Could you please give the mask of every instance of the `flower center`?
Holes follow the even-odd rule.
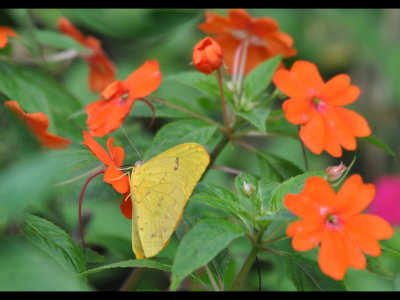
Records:
[[[265,46],[267,45],[265,41],[258,36],[250,33],[252,32],[245,30],[232,29],[234,30],[231,30],[231,35],[235,38],[239,40],[243,40],[248,39],[249,43],[253,45],[260,46]]]
[[[325,102],[324,102],[321,100],[317,98],[313,98],[312,103],[312,104],[316,110],[320,111],[318,112],[323,112],[325,110],[326,106]]]
[[[340,223],[340,217],[336,215],[332,214],[328,214],[326,218],[326,225],[327,223],[328,227],[335,228],[339,227]]]

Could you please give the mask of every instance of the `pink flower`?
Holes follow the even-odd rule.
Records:
[[[373,214],[379,215],[393,225],[400,225],[400,176],[394,176],[386,175],[378,178],[375,183],[376,187],[376,195],[369,208],[368,211]]]

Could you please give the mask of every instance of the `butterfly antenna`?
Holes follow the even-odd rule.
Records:
[[[91,180],[98,175],[104,173],[105,171],[106,170],[101,170],[91,175],[85,182],[82,188],[79,199],[78,212],[79,226],[81,241],[83,247],[83,251],[85,255],[85,251],[86,245],[84,239],[83,229],[82,212],[82,207],[83,197],[86,189]]]
[[[133,143],[127,134],[123,126],[121,125],[120,127],[123,132],[128,140],[128,141],[133,149],[137,154],[139,156],[140,160],[143,160],[142,156]]]

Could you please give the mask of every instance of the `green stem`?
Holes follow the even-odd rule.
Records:
[[[131,291],[140,279],[142,276],[146,269],[144,268],[134,268],[133,270],[120,288],[119,291]]]
[[[228,136],[230,141],[232,142],[232,135],[230,125],[229,115],[228,114],[225,101],[223,86],[221,69],[219,68],[217,71],[217,76],[220,92],[221,104],[223,112],[223,114],[226,130]]]
[[[255,260],[259,251],[258,247],[253,247],[252,251],[250,253],[246,259],[234,281],[231,287],[231,291],[237,291],[240,287],[243,281],[251,267]]]
[[[302,153],[303,157],[306,170],[307,171],[309,171],[309,167],[308,160],[306,152],[305,146],[303,142],[300,138],[300,137],[299,135],[300,144],[301,142]],[[298,125],[298,130],[300,134],[300,125]]]
[[[163,99],[157,98],[150,96],[146,97],[151,100],[166,106],[182,112],[192,116],[198,119],[218,127],[220,131],[225,132],[226,132],[226,129],[222,125],[215,121],[209,118],[180,106],[169,102]]]

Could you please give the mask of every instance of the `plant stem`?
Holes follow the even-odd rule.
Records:
[[[259,251],[258,247],[253,247],[252,251],[250,253],[246,259],[241,269],[235,279],[232,285],[231,290],[232,291],[237,291],[242,283],[244,279],[251,267],[256,258]]]
[[[306,152],[305,146],[303,142],[300,138],[299,136],[300,144],[301,142],[302,153],[303,157],[306,170],[307,171],[309,171],[309,167],[308,160]],[[300,125],[298,125],[298,130],[300,133]]]
[[[209,265],[205,265],[205,269],[208,276],[213,287],[215,291],[219,291],[219,288],[208,266]]]
[[[211,119],[200,114],[196,113],[178,105],[169,102],[163,99],[156,98],[151,96],[146,97],[151,100],[172,108],[179,111],[183,112],[196,118],[210,124],[217,126],[221,131],[225,132],[227,130],[222,125],[215,121]]]
[[[232,142],[232,135],[230,125],[230,121],[226,106],[224,94],[223,86],[221,69],[219,67],[217,71],[217,76],[220,92],[221,104],[223,112],[224,120],[227,133],[230,141]]]
[[[145,268],[134,268],[134,269],[130,274],[123,284],[120,288],[119,291],[131,291],[137,283],[142,276],[145,271]]]

